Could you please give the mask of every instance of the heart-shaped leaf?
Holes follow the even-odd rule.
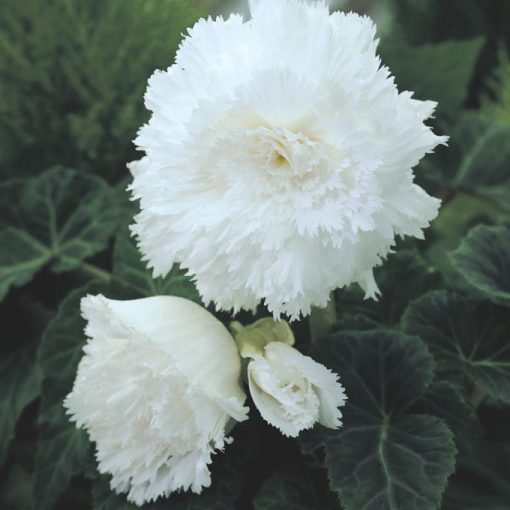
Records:
[[[331,487],[339,493],[341,501],[346,510],[432,510],[438,508],[449,476],[453,472],[455,451],[452,433],[441,419],[428,415],[408,414],[410,406],[423,396],[432,379],[433,360],[425,345],[417,338],[381,330],[339,333],[323,338],[318,345],[315,353],[319,359],[340,375],[348,396],[343,427],[336,431],[317,427],[303,436],[302,443],[305,453],[322,445],[325,449]]]
[[[476,293],[498,304],[510,306],[510,227],[503,225],[493,226],[479,225],[470,231],[462,243],[452,254],[453,265],[470,285]]]
[[[58,167],[47,171],[21,185],[17,182],[0,187],[0,210],[2,214],[0,229],[0,299],[6,294],[10,286],[26,284],[38,270],[51,261],[51,270],[57,272],[68,271],[77,268],[83,260],[99,251],[104,249],[118,222],[117,206],[113,190],[100,178],[68,169]]]
[[[492,396],[510,403],[510,324],[508,320],[508,311],[487,303],[481,303],[457,294],[433,290],[410,304],[403,317],[403,328],[406,333],[420,336],[427,344],[435,355],[439,370],[447,371],[456,370],[466,375],[475,384]]]

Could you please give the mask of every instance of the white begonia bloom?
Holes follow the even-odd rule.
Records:
[[[330,13],[325,2],[306,3],[298,0],[253,0],[249,22],[237,15],[198,21],[181,44],[174,64],[165,71],[156,71],[149,80],[144,102],[153,116],[140,130],[134,143],[146,154],[141,160],[131,163],[133,196],[140,201],[141,212],[136,216],[133,232],[137,235],[140,249],[156,276],[165,275],[177,261],[193,275],[202,298],[222,309],[253,309],[262,299],[275,317],[284,312],[293,319],[309,313],[312,305],[325,306],[332,290],[357,281],[371,298],[378,293],[372,270],[389,252],[397,236],[423,237],[422,231],[437,214],[440,202],[414,183],[413,167],[447,137],[436,136],[423,122],[431,116],[437,103],[412,99],[412,92],[399,93],[390,72],[376,54],[375,26],[369,18],[352,13]]]
[[[280,321],[275,322],[271,319],[263,319],[245,328],[234,322],[231,327],[235,333],[235,338],[242,358],[249,359],[247,367],[247,375],[251,396],[262,417],[270,424],[276,427],[286,436],[296,437],[301,431],[312,427],[317,422],[329,428],[336,429],[342,425],[341,419],[342,414],[339,408],[345,405],[346,397],[344,389],[338,381],[339,376],[293,347],[294,337],[287,323]],[[275,341],[278,336],[282,341]]]
[[[245,395],[240,383],[240,359],[232,336],[216,318],[199,305],[179,297],[160,296],[127,301],[110,300],[101,295],[90,295],[81,300],[82,315],[87,321],[85,332],[89,339],[80,362],[72,392],[66,398],[65,405],[77,425],[87,430],[91,440],[95,442],[99,472],[112,475],[111,488],[118,492],[128,492],[128,499],[139,505],[181,489],[199,493],[212,482],[208,466],[215,449],[222,449],[229,440],[225,435],[233,420],[241,421],[247,418],[247,409],[243,406]]]

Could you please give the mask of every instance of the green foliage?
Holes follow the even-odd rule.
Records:
[[[490,395],[510,403],[510,345],[508,341],[510,334],[510,323],[508,319],[508,310],[502,309],[461,296],[443,291],[433,291],[414,301],[405,312],[403,319],[403,328],[406,333],[417,335],[425,340],[436,356],[439,370],[446,371],[452,370],[462,372],[475,384]]]
[[[3,247],[0,257],[0,299],[4,297],[10,286],[26,284],[45,264],[51,262],[51,270],[57,273],[76,269],[84,259],[105,248],[118,223],[117,209],[111,188],[98,177],[79,173],[66,168],[53,168],[22,184],[10,183],[0,189],[0,199],[2,215],[0,226],[0,242]]]
[[[125,298],[133,292],[133,298],[169,294],[182,297],[200,302],[198,293],[191,279],[176,264],[165,278],[152,278],[151,271],[141,259],[134,237],[125,229],[116,236],[114,252],[113,273],[118,279],[114,280],[124,286]]]
[[[413,47],[401,41],[395,40],[390,40],[381,48],[383,63],[387,65],[396,78],[396,82],[400,90],[412,90],[416,98],[437,101],[440,108],[458,109],[466,99],[473,68],[483,43],[483,38],[476,38],[466,41],[448,41],[437,44]],[[424,72],[432,62],[434,66],[434,73]]]
[[[377,328],[382,326],[393,327],[398,325],[401,316],[409,301],[427,291],[438,287],[441,281],[440,275],[431,264],[422,257],[417,249],[402,247],[388,257],[387,261],[380,267],[375,270],[375,275],[381,294],[377,301],[364,298],[364,294],[357,284],[338,292],[337,305],[339,322],[335,325],[335,329],[364,329]]]
[[[433,360],[426,347],[419,339],[381,330],[368,332],[353,333],[343,332],[325,337],[316,348],[316,357],[340,374],[349,396],[349,403],[345,408],[344,427],[336,431],[317,429],[303,439],[303,449],[308,452],[322,445],[326,452],[326,461],[332,488],[338,491],[345,510],[387,510],[400,509],[417,510],[438,508],[448,477],[454,469],[455,448],[450,431],[443,421],[435,416],[411,414],[408,409],[425,394],[433,375]]]
[[[182,31],[207,11],[210,1],[182,0],[93,0],[82,2],[71,0],[3,0],[0,21],[0,74],[2,78],[2,92],[0,99],[0,175],[7,175],[11,166],[25,175],[55,164],[77,166],[115,179],[125,173],[125,163],[136,156],[131,143],[139,127],[146,119],[142,98],[148,76],[157,68],[165,68],[170,65]]]
[[[471,230],[457,250],[452,253],[453,264],[471,286],[482,296],[496,303],[503,305],[510,305],[510,228],[502,225],[491,227],[480,225]]]
[[[461,156],[456,165],[456,171],[449,184],[454,189],[471,193],[489,199],[505,210],[509,211],[508,195],[510,191],[510,148],[507,142],[510,136],[510,124],[487,122],[473,115],[467,115],[455,126],[452,135],[459,145]]]
[[[458,450],[463,452],[471,449],[472,442],[478,439],[482,434],[480,424],[472,406],[466,400],[461,393],[451,382],[441,381],[432,383],[427,392],[421,400],[416,403],[415,410],[420,412],[434,415],[443,419],[455,436],[456,444]]]
[[[277,471],[263,483],[254,500],[254,510],[279,510],[283,509],[290,510],[339,510],[340,506],[337,497],[330,491],[321,474],[316,470],[300,466],[289,468],[284,468]]]
[[[486,120],[499,123],[510,124],[510,58],[503,44],[499,50],[499,65],[495,72],[492,80],[487,80],[491,82],[492,88],[496,93],[497,100],[495,101],[486,96],[482,98],[481,116]]]
[[[40,436],[36,457],[34,495],[40,509],[50,509],[67,486],[71,478],[84,470],[90,448],[90,444],[85,431],[77,429],[74,423],[69,422],[62,404],[64,398],[71,391],[77,368],[85,341],[83,330],[84,322],[80,315],[80,300],[88,293],[97,293],[103,289],[94,283],[83,288],[76,289],[63,301],[57,313],[48,326],[42,338],[39,350],[39,362],[43,375],[43,380],[40,415],[39,414]]]
[[[417,0],[391,0],[394,10],[398,27],[404,34],[407,39],[414,44],[420,44],[434,42],[436,43],[448,38],[458,39],[472,36],[483,32],[486,24],[490,8],[494,9],[495,4],[504,4],[506,0],[490,2],[490,7],[477,0]]]
[[[8,446],[14,435],[16,423],[25,407],[38,396],[40,387],[40,373],[37,365],[27,349],[21,349],[5,357],[0,360],[0,466],[5,460]]]

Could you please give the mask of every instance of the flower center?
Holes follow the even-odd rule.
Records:
[[[271,128],[261,127],[251,131],[250,135],[253,144],[252,149],[255,157],[270,174],[276,172],[279,176],[284,168],[289,174],[298,175],[302,175],[312,171],[322,156],[321,143],[312,140],[304,134],[300,132],[296,133],[284,128]]]

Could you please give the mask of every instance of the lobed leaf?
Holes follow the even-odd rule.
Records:
[[[105,248],[117,225],[118,219],[116,202],[111,188],[99,178],[63,168],[53,168],[30,180],[23,186],[0,188],[1,211],[4,215],[0,230],[0,240],[3,249],[0,253],[0,300],[4,297],[10,286],[26,284],[37,271],[50,261],[52,272],[68,271],[77,268],[83,260]]]
[[[426,510],[438,508],[448,478],[454,467],[455,448],[451,432],[441,419],[427,415],[407,414],[411,405],[423,396],[432,379],[433,360],[424,344],[416,338],[386,331],[373,330],[364,332],[349,332],[333,334],[321,340],[316,350],[318,358],[340,375],[349,399],[345,409],[344,426],[336,432],[321,428],[304,435],[302,442],[304,452],[309,452],[322,445],[325,449],[331,487],[338,491],[345,510]]]
[[[338,291],[338,296],[336,300],[339,322],[335,325],[336,329],[370,329],[385,326],[393,327],[397,325],[403,312],[411,300],[432,289],[437,288],[441,280],[439,273],[420,254],[417,249],[402,249],[390,254],[387,261],[381,266],[375,269],[375,278],[381,293],[377,300],[365,299],[363,291],[356,284]]]
[[[453,264],[475,292],[497,304],[510,306],[510,228],[504,225],[492,226],[480,225],[472,229],[459,247],[451,254]]]
[[[510,344],[507,340],[510,336],[510,327],[507,310],[499,308],[487,303],[481,303],[462,296],[444,291],[432,291],[413,302],[405,312],[402,323],[404,332],[421,337],[435,354],[440,372],[453,370],[463,373],[474,383],[489,394],[506,402],[510,402]]]

